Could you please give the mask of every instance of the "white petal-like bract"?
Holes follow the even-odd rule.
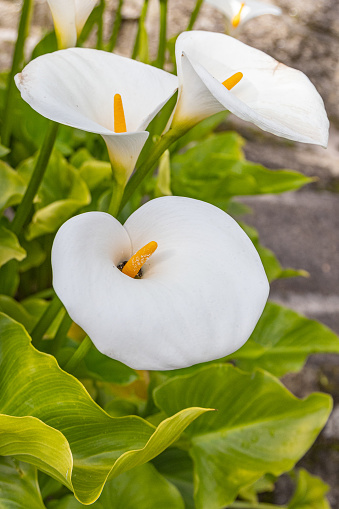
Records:
[[[207,203],[187,198],[170,196],[152,200],[133,213],[123,226],[109,214],[98,212],[88,212],[72,218],[61,227],[56,236],[52,251],[53,286],[72,319],[83,328],[101,352],[136,369],[165,370],[185,367],[198,363],[220,358],[240,348],[249,337],[264,308],[269,290],[267,278],[260,259],[250,239],[232,218],[219,209]],[[159,247],[144,265],[142,279],[134,279],[122,273],[117,267],[150,241],[156,241]]]
[[[176,45],[176,55],[179,83],[179,92],[177,105],[173,117],[172,126],[189,126],[219,111],[227,109],[239,117],[256,125],[265,131],[296,141],[327,146],[329,124],[323,101],[313,84],[302,72],[291,68],[277,61],[268,55],[233,38],[223,34],[199,31],[184,32],[178,37]],[[222,83],[237,72],[244,74],[241,81],[228,91]]]
[[[72,48],[38,57],[29,63],[15,79],[23,99],[40,114],[59,123],[102,135],[106,142],[113,167],[123,168],[127,178],[133,170],[137,159],[148,135],[145,129],[149,123],[173,94],[177,87],[177,78],[169,73],[134,60],[103,51],[92,49]],[[127,133],[114,133],[114,97],[117,94],[121,95],[126,121]]]
[[[77,37],[80,33],[88,17],[96,4],[97,0],[47,0],[52,13],[59,48],[62,49],[72,47],[76,45]]]
[[[279,7],[261,1],[255,0],[204,0],[209,4],[221,11],[231,22],[239,15],[238,25],[240,25],[251,19],[265,14],[280,15],[282,12]]]

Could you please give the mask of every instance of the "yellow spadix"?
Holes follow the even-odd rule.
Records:
[[[124,274],[134,278],[138,273],[142,267],[150,257],[154,253],[158,246],[158,245],[155,241],[151,241],[139,250],[131,257],[123,268],[122,271]]]

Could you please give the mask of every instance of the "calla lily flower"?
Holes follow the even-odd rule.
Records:
[[[170,196],[155,199],[145,204],[130,216],[123,226],[109,214],[98,212],[89,212],[71,218],[58,231],[52,249],[53,286],[72,319],[85,330],[97,348],[103,353],[136,369],[165,370],[185,367],[202,362],[220,358],[240,348],[249,337],[263,310],[268,295],[269,285],[260,259],[250,239],[231,217],[219,209],[207,203],[183,197]]]
[[[47,0],[52,13],[58,45],[59,49],[74,47],[87,19],[98,0]]]
[[[239,0],[206,0],[206,2],[222,12],[230,22],[232,27],[236,28],[247,21],[251,19],[265,14],[280,15],[282,12],[279,7],[255,0],[247,0],[243,1]]]
[[[176,90],[177,86],[177,78],[169,73],[143,63],[103,51],[79,48],[72,48],[38,57],[29,63],[20,74],[16,75],[15,80],[23,98],[31,107],[42,115],[54,121],[86,131],[100,134],[106,143],[115,176],[124,184],[132,172],[141,150],[149,134],[145,129],[149,123]]]
[[[184,32],[178,37],[176,45],[176,55],[179,83],[178,101],[172,119],[172,127],[184,131],[210,115],[226,109],[241,118],[253,123],[264,130],[291,140],[327,146],[329,125],[323,101],[312,83],[302,72],[288,67],[263,52],[248,46],[232,37],[223,34],[199,31]]]

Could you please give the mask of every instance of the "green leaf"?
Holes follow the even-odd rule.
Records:
[[[34,240],[29,242],[23,238],[21,241],[22,245],[25,250],[27,254],[26,258],[25,258],[20,262],[19,267],[20,273],[25,272],[32,268],[40,266],[45,260],[47,256],[46,252],[39,243],[40,242]]]
[[[123,474],[118,478],[106,483],[101,496],[99,500],[94,503],[90,508],[97,509],[158,509],[163,506],[166,509],[184,509],[184,505],[181,496],[174,486],[161,476],[151,464],[146,464]],[[68,495],[59,501],[53,501],[47,505],[48,509],[79,509],[84,506],[78,502],[72,495]]]
[[[0,414],[0,427],[2,438],[0,449],[0,455],[6,456],[8,455],[15,456],[17,459],[29,462],[64,484],[71,490],[72,486],[70,479],[73,463],[71,451],[68,443],[63,434],[34,417],[16,417],[8,415]],[[32,401],[27,403],[32,405]]]
[[[178,488],[184,500],[186,509],[195,509],[193,494],[194,494],[193,475],[193,461],[187,452],[183,450],[175,448],[169,448],[160,455],[155,458],[152,462],[160,473],[168,480]]]
[[[138,379],[138,375],[133,369],[118,361],[110,358],[102,354],[93,346],[82,363],[76,371],[75,373],[78,378],[92,378],[99,381],[125,385],[125,384],[129,384]],[[69,352],[69,357],[75,350],[74,348],[73,352]]]
[[[23,195],[26,187],[24,182],[20,175],[7,164],[0,160],[0,187],[1,191],[0,196],[0,212],[1,212],[8,207],[16,204],[20,202]]]
[[[33,60],[34,59],[38,57],[47,53],[51,53],[58,50],[57,42],[56,38],[55,33],[53,30],[52,32],[48,32],[38,43],[33,50],[31,59]]]
[[[270,479],[274,476],[264,476],[252,484],[243,488],[239,492],[239,497],[244,500],[248,501],[252,503],[258,503],[258,498],[257,494],[267,492],[274,492],[274,482]]]
[[[8,432],[2,434],[2,447],[10,447],[14,444],[19,448],[15,454],[22,458],[25,454],[25,461],[35,464],[39,463],[39,468],[69,487],[71,481],[76,498],[82,503],[90,504],[98,498],[108,477],[114,477],[132,468],[147,462],[168,447],[192,421],[207,410],[200,408],[185,409],[174,416],[163,421],[156,429],[146,421],[136,416],[116,418],[111,417],[92,400],[83,386],[77,379],[61,370],[52,356],[39,352],[31,346],[29,337],[21,325],[0,313],[1,356],[0,361],[0,384],[2,388],[0,396],[0,411],[7,416],[30,418],[18,419],[21,424],[16,426],[13,439],[13,427],[8,426]],[[49,454],[46,444],[63,452],[64,458],[58,470],[55,465],[56,459],[54,454]],[[64,449],[69,444],[73,460],[73,472],[70,480],[69,459]],[[34,431],[40,423],[42,429],[40,442],[36,437]],[[43,447],[45,443],[46,452],[42,459],[40,452]],[[29,440],[29,431],[32,427],[34,436]],[[50,429],[54,436],[47,439],[47,434]]]
[[[104,189],[111,184],[112,180],[112,169],[110,163],[104,161],[100,161],[92,159],[84,162],[80,167],[79,172],[82,178],[86,183],[88,187],[91,191],[102,185]]]
[[[4,265],[8,260],[15,259],[19,261],[23,260],[26,256],[26,252],[20,245],[17,236],[12,232],[6,228],[0,224],[0,266]]]
[[[298,478],[296,490],[288,506],[288,509],[330,509],[330,505],[326,497],[326,494],[329,490],[329,486],[319,478],[310,474],[305,469],[301,469],[298,474]]]
[[[10,149],[0,144],[0,158],[5,156],[9,154],[10,153]]]
[[[184,503],[177,489],[161,475],[157,471],[153,465],[147,463],[123,474],[112,481],[109,481],[105,487],[100,501],[104,508],[121,509],[158,509],[162,507],[168,509],[184,509]]]
[[[174,194],[187,196],[209,202],[224,209],[232,196],[255,195],[267,193],[279,193],[297,189],[314,180],[295,171],[287,170],[269,170],[260,165],[245,161],[242,151],[243,140],[234,132],[225,132],[227,133],[216,134],[200,142],[182,154],[176,154],[172,160],[172,189]]]
[[[49,162],[44,178],[38,192],[35,202],[37,209],[28,228],[27,239],[32,239],[41,235],[54,232],[68,219],[73,216],[76,211],[91,202],[91,196],[87,186],[81,177],[78,171],[70,165],[60,152],[54,150]],[[18,170],[23,179],[28,181],[33,171],[35,162],[35,158],[30,158],[20,165]]]
[[[37,477],[37,473],[35,467],[8,457],[6,458],[0,458],[0,505],[1,509],[45,509],[40,492]]]
[[[195,500],[197,509],[218,509],[232,502],[242,488],[254,482],[266,473],[278,475],[291,469],[309,448],[322,428],[325,424],[331,410],[331,397],[316,393],[303,400],[296,398],[273,376],[265,372],[245,373],[228,364],[207,366],[192,375],[172,378],[154,391],[155,404],[169,416],[188,406],[203,406],[219,410],[203,416],[189,427],[186,431],[191,443],[189,452],[194,462],[195,490]]]
[[[250,338],[243,347],[225,359],[233,359],[240,368],[249,371],[259,368],[265,369],[274,375],[280,377],[289,372],[297,372],[302,368],[308,356],[315,353],[339,353],[339,337],[327,327],[316,321],[308,319],[291,310],[271,302],[268,302],[266,307]]]

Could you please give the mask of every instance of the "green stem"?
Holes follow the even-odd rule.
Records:
[[[66,311],[65,315],[62,320],[55,336],[52,342],[50,353],[55,356],[62,346],[69,330],[72,323],[72,320],[69,316],[67,312]]]
[[[99,13],[98,19],[97,38],[97,42],[96,49],[97,49],[101,50],[103,46],[103,19],[105,7],[105,0],[100,0],[99,9],[98,13]]]
[[[188,24],[186,30],[188,31],[192,30],[193,27],[198,15],[200,11],[201,5],[202,7],[203,0],[197,0],[196,5],[192,13]]]
[[[225,509],[288,509],[287,506],[276,505],[272,504],[264,503],[259,503],[261,502],[256,503],[246,502],[236,501],[229,505],[227,505]]]
[[[120,210],[120,206],[122,198],[124,193],[125,185],[118,182],[114,177],[114,172],[113,175],[113,184],[111,200],[109,205],[108,212],[110,214],[114,217],[118,217],[117,216]]]
[[[52,300],[40,319],[33,329],[31,333],[32,343],[37,349],[40,349],[42,345],[42,341],[43,336],[52,322],[55,318],[61,309],[62,308],[62,304],[59,298],[55,294]]]
[[[92,347],[92,343],[89,337],[87,335],[80,344],[76,351],[74,353],[70,358],[66,364],[63,369],[66,371],[70,372],[74,372],[80,363],[85,357],[91,348]]]
[[[163,69],[164,65],[167,40],[167,0],[160,0],[160,24],[159,39],[158,52],[157,59],[155,63],[156,67]]]
[[[111,52],[114,50],[117,40],[120,29],[122,16],[121,15],[122,8],[124,0],[119,0],[119,2],[115,16],[112,32],[107,49],[107,51]]]
[[[8,147],[11,133],[12,121],[11,117],[13,110],[15,98],[15,93],[16,85],[15,87],[14,77],[19,70],[24,58],[24,46],[26,38],[28,34],[32,10],[33,0],[24,0],[18,30],[18,35],[13,56],[12,67],[8,77],[8,81],[4,104],[5,104],[3,116],[3,123],[1,137],[2,144]]]
[[[51,122],[48,127],[43,144],[36,163],[34,171],[24,196],[17,210],[14,218],[11,224],[11,228],[14,233],[18,235],[25,223],[31,211],[34,197],[41,183],[53,148],[57,133],[58,128],[58,124]]]
[[[131,59],[136,59],[139,53],[140,37],[142,29],[143,24],[144,24],[147,13],[149,0],[144,0],[144,3],[141,12],[139,20],[138,28],[136,36],[132,54]]]
[[[121,210],[142,181],[155,166],[160,157],[169,146],[181,136],[184,134],[176,130],[171,129],[162,136],[160,138],[154,146],[149,158],[144,161],[136,170],[128,182],[124,193],[121,201],[120,210]]]

